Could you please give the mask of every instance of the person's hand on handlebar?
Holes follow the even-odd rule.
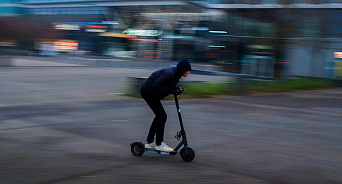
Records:
[[[178,95],[184,93],[185,92],[183,88],[179,87],[176,87],[174,90],[174,94]]]

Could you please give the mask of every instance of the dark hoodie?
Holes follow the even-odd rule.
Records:
[[[177,65],[177,67],[170,67],[161,69],[154,72],[142,83],[142,89],[151,95],[149,97],[161,99],[169,95],[169,94],[173,94],[176,84],[178,83],[184,72],[189,71],[191,70],[191,66],[189,62],[187,60],[183,59]]]

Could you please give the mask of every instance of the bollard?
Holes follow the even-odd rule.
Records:
[[[237,76],[236,81],[235,79],[236,83],[235,81],[236,85],[236,87],[233,93],[235,94],[233,95],[246,95],[247,92],[245,84],[245,80],[244,77],[240,76]]]

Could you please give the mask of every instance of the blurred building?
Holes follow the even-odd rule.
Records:
[[[70,40],[76,40],[79,44],[79,49],[86,51],[93,54],[122,57],[155,58],[155,59],[174,60],[185,57],[193,61],[194,54],[192,49],[194,46],[194,38],[192,34],[196,31],[195,29],[205,18],[208,14],[203,12],[203,8],[193,3],[186,1],[88,1],[54,1],[32,0],[26,0],[21,2],[26,7],[25,16],[43,22],[49,22],[54,24],[55,28],[64,32],[65,39]],[[175,36],[175,31],[180,33],[185,35]]]
[[[235,55],[236,61],[229,59],[234,63],[238,63],[243,73],[259,76],[276,76],[293,75],[332,78],[340,78],[341,69],[341,60],[338,55],[341,47],[342,27],[338,22],[342,17],[342,0],[336,0],[238,0],[212,0],[208,1],[195,2],[208,9],[213,9],[225,12],[227,16],[225,32],[226,30],[228,35],[219,35],[222,37],[228,37],[219,40],[227,40],[225,46],[230,45],[232,40],[238,40],[238,49],[234,49],[237,53],[233,52],[228,54]],[[231,57],[224,56],[226,59]]]
[[[115,0],[21,0],[8,3],[2,3],[0,7],[12,7],[8,4],[16,4],[16,12],[20,12],[24,17],[41,22],[52,24],[54,28],[59,34],[59,40],[38,40],[38,48],[50,48],[49,44],[54,44],[55,50],[73,55],[86,54],[120,57],[147,58],[175,61],[185,57],[192,62],[207,62],[216,63],[222,67],[224,71],[264,77],[280,77],[286,75],[297,75],[333,78],[339,75],[338,70],[342,32],[342,26],[339,25],[339,21],[342,16],[342,0],[213,0],[191,1],[187,0],[175,1],[153,1],[133,0],[129,1]]]
[[[1,17],[6,16],[16,16],[22,14],[22,6],[19,2],[21,1],[19,0],[1,0],[0,3],[0,15]]]

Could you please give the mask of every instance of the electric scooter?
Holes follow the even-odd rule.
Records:
[[[180,124],[181,130],[176,134],[175,138],[178,140],[182,139],[176,147],[172,152],[159,151],[159,150],[145,148],[145,146],[142,142],[137,140],[132,142],[130,145],[131,145],[131,151],[133,155],[138,157],[143,155],[144,152],[160,154],[172,155],[176,155],[177,154],[179,149],[183,146],[183,147],[180,151],[181,158],[186,162],[191,162],[195,157],[195,153],[192,147],[188,146],[188,144],[185,130],[184,129],[183,123],[181,115],[178,100],[179,102],[179,98],[176,97],[184,93],[184,89],[182,88],[178,88],[179,92],[174,94],[174,98],[176,106]]]

